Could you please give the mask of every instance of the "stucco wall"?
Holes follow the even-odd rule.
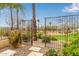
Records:
[[[9,46],[9,44],[8,39],[4,39],[6,40],[0,40],[0,49],[5,47],[8,46]]]

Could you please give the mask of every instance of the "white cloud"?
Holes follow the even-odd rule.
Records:
[[[79,10],[79,3],[74,3],[69,6],[66,6],[63,11],[66,12],[78,12]]]

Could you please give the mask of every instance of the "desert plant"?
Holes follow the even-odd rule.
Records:
[[[52,41],[56,41],[58,39],[52,36],[45,36],[47,37],[43,36],[42,39],[43,39],[42,42],[45,42],[46,40],[46,43],[50,43]]]
[[[47,36],[46,37],[44,36],[42,40],[43,43],[50,43],[51,39]]]
[[[45,54],[48,56],[57,56],[57,51],[54,49],[49,49],[47,53]]]
[[[4,35],[4,30],[3,32],[2,28],[0,28],[0,36]]]
[[[38,33],[37,36],[37,38],[42,39],[43,39],[44,36],[43,33]]]
[[[55,37],[50,35],[49,38],[50,40],[55,41],[58,39],[56,38]]]
[[[30,41],[31,35],[31,33],[30,32],[26,33],[27,32],[21,34],[21,39],[25,42],[26,42]]]
[[[14,31],[10,31],[8,38],[9,39],[10,47],[15,48],[19,47],[19,44],[23,43],[21,41],[20,35],[20,31],[16,30],[12,30]]]
[[[37,38],[41,39],[41,35],[43,34],[39,33],[37,34]]]
[[[7,32],[4,32],[4,36],[8,36],[9,35],[9,31],[5,31]]]

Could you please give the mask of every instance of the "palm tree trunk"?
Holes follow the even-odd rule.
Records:
[[[19,29],[19,25],[18,14],[19,11],[17,7],[16,11],[17,9],[17,29]]]
[[[35,9],[35,4],[33,2],[32,7],[33,17],[32,21],[33,19],[32,25],[33,23],[32,27],[33,25],[33,31],[32,29],[33,33],[33,38],[32,36],[33,40],[35,40],[36,42],[37,38],[36,32],[37,33],[36,27],[37,29],[36,24],[36,20]]]
[[[10,11],[11,19],[11,30],[13,30],[13,20],[12,11],[12,7],[10,7]]]

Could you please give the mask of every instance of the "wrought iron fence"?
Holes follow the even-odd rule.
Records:
[[[63,44],[64,46],[64,43],[69,43],[71,41],[72,42],[78,37],[79,29],[79,15],[67,15],[69,16],[64,16],[50,17],[45,17],[45,29],[44,27],[45,33],[44,31],[45,35],[46,38],[50,36],[52,45],[50,46],[53,46],[57,48],[62,48]],[[45,47],[46,45],[48,43],[45,43]],[[61,45],[62,45],[62,46],[61,46]]]
[[[31,44],[32,36],[32,20],[21,20],[19,27],[20,30],[21,28],[21,39],[25,42],[29,42],[26,44]]]
[[[8,35],[9,28],[3,27],[1,27],[0,30],[0,40],[2,40],[7,39],[7,35]]]
[[[26,33],[28,35],[27,38],[29,38],[29,40],[32,38],[32,21],[31,20],[20,20],[18,24],[19,25],[19,30],[21,30],[21,35],[22,35],[22,33]],[[9,27],[4,27],[2,26],[0,27],[0,40],[7,39],[8,38],[8,33],[9,33],[9,31],[11,30],[11,27],[9,26]],[[17,26],[16,25],[13,27],[13,30],[16,30],[17,29]],[[28,34],[29,34],[29,35]]]

